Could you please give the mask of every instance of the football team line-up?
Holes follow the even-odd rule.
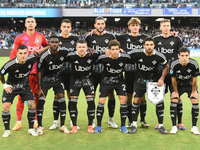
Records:
[[[87,101],[88,133],[98,133],[102,132],[102,120],[104,112],[104,104],[108,95],[108,104],[109,118],[108,123],[114,128],[118,128],[118,125],[114,122],[113,118],[115,107],[115,99],[113,91],[115,90],[120,102],[120,117],[121,121],[120,130],[123,133],[128,133],[133,134],[137,132],[137,118],[140,111],[140,126],[148,128],[149,126],[145,120],[147,105],[145,95],[149,83],[156,83],[155,88],[160,89],[166,86],[160,95],[170,92],[171,103],[170,110],[172,125],[171,134],[176,134],[178,129],[185,130],[182,120],[182,115],[183,109],[182,104],[181,95],[186,92],[192,103],[192,125],[191,132],[194,134],[200,134],[197,127],[197,123],[199,112],[199,97],[197,89],[197,77],[199,74],[199,66],[196,60],[190,58],[190,52],[188,48],[182,46],[182,41],[175,32],[170,32],[171,28],[170,20],[164,18],[160,23],[160,29],[163,33],[152,38],[147,35],[139,33],[141,22],[138,18],[131,18],[127,25],[131,33],[117,35],[104,31],[106,25],[103,17],[96,17],[94,24],[95,29],[87,36],[85,40],[79,40],[78,37],[70,33],[72,24],[70,20],[64,19],[61,23],[61,36],[52,35],[49,39],[49,44],[41,33],[35,31],[36,25],[36,21],[34,17],[28,16],[25,21],[26,31],[16,37],[10,56],[10,60],[3,65],[0,71],[0,79],[4,88],[2,99],[3,107],[2,115],[5,131],[2,137],[7,137],[11,134],[10,127],[10,108],[15,96],[18,96],[18,102],[16,108],[17,118],[17,122],[11,130],[16,131],[22,128],[21,120],[25,102],[28,106],[28,115],[27,115],[29,126],[28,133],[34,136],[43,135],[43,131],[42,118],[47,94],[49,89],[53,88],[54,94],[53,112],[54,120],[53,124],[49,129],[53,130],[59,127],[64,134],[77,133],[80,128],[77,124],[77,119],[78,113],[77,106],[80,90],[83,89]],[[164,98],[158,100],[154,90],[150,90],[154,96],[150,99],[156,108],[156,112],[158,123],[155,128],[162,134],[168,134],[163,125],[164,113]],[[65,124],[66,110],[65,90],[67,91],[68,105],[68,109],[71,121],[71,132],[66,128]],[[100,98],[96,108],[94,103],[95,96]],[[99,95],[95,94],[98,84],[100,84]],[[95,129],[95,115],[96,113],[97,125]],[[6,82],[4,77],[8,72],[8,77]],[[125,125],[126,118],[128,118],[128,124]],[[60,127],[59,124],[59,115],[60,117]],[[156,90],[157,93],[162,90]]]

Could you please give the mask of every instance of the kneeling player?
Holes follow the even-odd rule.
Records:
[[[120,44],[117,40],[113,40],[109,43],[109,47],[110,57],[103,55],[99,56],[98,61],[98,63],[100,63],[104,65],[104,71],[102,75],[102,79],[100,83],[100,87],[99,94],[100,97],[99,102],[97,108],[97,128],[95,129],[95,133],[98,133],[102,131],[101,122],[103,117],[104,109],[104,104],[109,92],[114,89],[116,91],[120,101],[120,105],[121,123],[121,128],[120,128],[123,133],[128,133],[128,132],[125,126],[126,115],[127,115],[126,86],[125,81],[123,77],[123,71],[124,65],[130,61],[130,57],[129,55],[120,53]]]
[[[3,105],[2,118],[5,127],[5,131],[2,137],[8,137],[10,134],[10,119],[11,117],[10,112],[10,108],[12,103],[15,96],[20,95],[23,101],[27,101],[28,103],[28,116],[29,128],[28,133],[34,136],[38,136],[38,135],[33,128],[34,121],[35,117],[35,99],[29,84],[28,81],[29,75],[33,66],[33,65],[37,60],[39,56],[43,51],[47,49],[48,48],[44,48],[40,50],[39,50],[35,53],[28,56],[28,47],[24,45],[20,45],[17,49],[17,57],[7,62],[2,68],[0,74],[0,79],[4,87],[3,95],[2,100]],[[5,81],[4,75],[7,74],[8,72],[8,79],[6,84]]]
[[[171,65],[170,73],[172,77],[172,83],[174,90],[174,91],[171,96],[171,102],[170,111],[171,115],[172,125],[173,126],[170,132],[171,134],[175,134],[177,131],[176,121],[178,100],[181,95],[186,92],[192,103],[192,125],[191,132],[195,134],[200,134],[197,127],[197,122],[199,114],[199,95],[197,89],[197,77],[199,73],[199,66],[196,60],[189,58],[190,50],[186,47],[183,47],[178,50],[179,55],[179,59],[172,62]]]
[[[38,73],[37,71],[38,79],[38,94],[39,100],[37,109],[38,125],[37,132],[40,136],[41,135],[43,134],[42,123],[42,119],[45,100],[47,93],[50,88],[54,88],[53,89],[55,93],[55,97],[54,101],[57,101],[60,113],[60,120],[61,122],[60,127],[60,131],[66,133],[66,134],[70,133],[68,129],[64,126],[66,114],[66,104],[64,94],[64,86],[60,76],[61,68],[63,65],[64,58],[67,54],[69,52],[65,49],[67,48],[62,48],[58,49],[59,45],[59,38],[56,36],[51,36],[50,39],[50,43],[49,41],[50,48],[41,55],[38,65]]]

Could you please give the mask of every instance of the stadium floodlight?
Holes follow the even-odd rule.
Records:
[[[121,18],[115,18],[115,22],[118,22],[120,19]]]
[[[159,22],[165,18],[157,18],[156,21]]]
[[[171,17],[171,20],[174,20],[174,17]]]
[[[107,21],[107,18],[104,18],[105,22]]]

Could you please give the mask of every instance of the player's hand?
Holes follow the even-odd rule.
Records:
[[[196,98],[196,100],[199,100],[199,93],[198,95],[197,91],[193,92],[192,92],[190,96],[190,98]]]
[[[174,91],[171,95],[171,99],[176,98],[178,98],[177,101],[179,98],[179,96],[178,92],[176,92]]]
[[[125,53],[127,53],[122,49],[120,49],[120,52]]]
[[[6,93],[11,94],[13,92],[12,87],[13,86],[10,86],[5,89]]]
[[[106,56],[109,57],[110,57],[110,53],[109,49],[108,49],[104,51]]]
[[[174,31],[171,32],[171,33],[174,37],[178,37],[178,33]]]
[[[164,82],[164,80],[160,79],[159,78],[157,85],[158,86],[163,86]]]
[[[97,29],[93,29],[89,34],[90,36],[91,34],[91,36],[97,32]]]
[[[91,48],[88,48],[87,52],[88,52],[90,56],[93,55],[95,50]]]
[[[43,89],[42,91],[41,89],[37,91],[37,94],[38,98],[41,97],[41,94],[44,98],[45,96],[43,92]]]

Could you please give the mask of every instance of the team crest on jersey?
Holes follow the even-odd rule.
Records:
[[[64,59],[64,57],[61,57],[60,60],[63,61]]]
[[[92,61],[93,60],[89,59],[86,61],[90,64]]]
[[[107,40],[106,38],[105,43],[108,44],[109,42],[108,38]]]
[[[30,69],[31,69],[31,64],[27,67]]]
[[[75,41],[73,40],[72,39],[71,44],[74,45]]]
[[[6,97],[2,97],[4,98],[1,100],[6,101]]]
[[[188,69],[187,72],[189,73],[193,70],[190,69]]]
[[[122,67],[123,65],[122,61],[121,63],[120,61],[119,66]]]
[[[37,41],[35,42],[40,43],[40,40],[38,39],[35,40]]]
[[[1,74],[4,74],[5,73],[5,69],[4,68],[1,72]]]
[[[154,59],[154,61],[152,61],[152,64],[155,65],[157,63]]]
[[[142,43],[143,43],[143,39],[140,39],[139,42]]]
[[[171,47],[172,46],[175,44],[172,40],[170,43]]]

